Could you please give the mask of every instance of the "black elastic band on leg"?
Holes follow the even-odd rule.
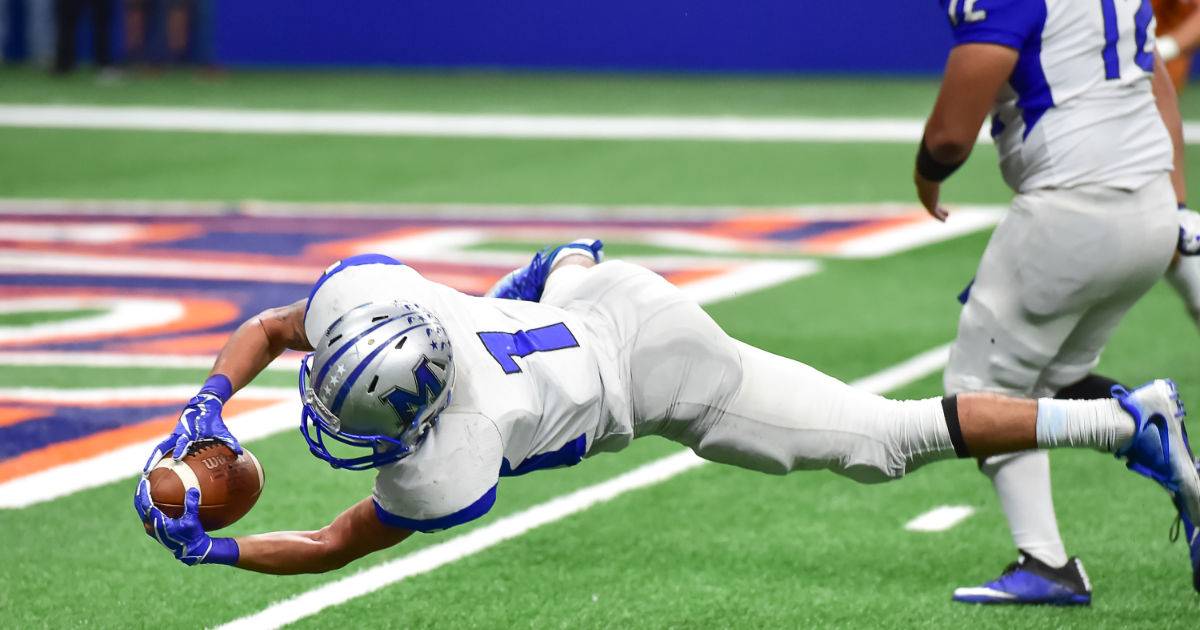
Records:
[[[956,454],[957,458],[966,458],[971,457],[964,440],[962,433],[958,414],[957,395],[947,396],[942,398],[942,405],[946,423],[950,438]]]
[[[1112,387],[1122,385],[1113,379],[1100,375],[1092,373],[1080,380],[1059,390],[1054,397],[1058,399],[1077,399],[1084,400],[1107,399],[1112,397]]]

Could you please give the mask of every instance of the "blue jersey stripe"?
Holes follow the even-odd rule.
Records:
[[[1046,111],[1055,106],[1053,95],[1042,65],[1042,40],[1047,14],[1045,1],[1030,3],[1035,7],[1034,22],[1034,30],[1025,42],[1010,80],[1011,85],[1018,95],[1017,105],[1021,108],[1024,125],[1023,138],[1027,138]]]
[[[1143,70],[1152,74],[1154,70],[1154,53],[1145,51],[1148,38],[1149,25],[1154,16],[1150,0],[1142,0],[1135,17],[1135,42],[1137,49],[1135,56],[1135,63]]]
[[[582,434],[577,438],[569,442],[558,450],[534,455],[526,459],[513,469],[507,459],[503,459],[499,475],[503,477],[520,476],[538,470],[571,466],[578,464],[586,453],[586,434]]]
[[[1102,50],[1102,56],[1105,68],[1105,78],[1109,80],[1120,78],[1120,65],[1117,47],[1120,34],[1117,19],[1115,0],[1100,0],[1103,17],[1105,36],[1105,44]]]
[[[439,531],[477,519],[487,513],[494,506],[497,488],[494,484],[485,494],[470,505],[454,513],[438,518],[421,520],[399,516],[386,511],[377,501],[373,501],[377,517],[383,523],[387,525],[416,531],[427,532]]]

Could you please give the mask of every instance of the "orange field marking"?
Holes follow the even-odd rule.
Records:
[[[12,407],[0,406],[0,427],[10,426],[39,416],[44,414],[46,410],[26,407]]]
[[[98,454],[140,442],[163,437],[170,433],[179,416],[173,414],[168,416],[162,416],[136,424],[97,433],[76,439],[47,446],[0,462],[0,483],[58,466],[83,460]],[[230,416],[255,410],[279,402],[274,400],[244,400],[232,399],[225,407],[226,415]],[[145,462],[131,462],[130,471],[135,470],[134,466]]]
[[[725,269],[696,269],[692,270],[667,272],[662,275],[675,286],[680,286],[708,279],[720,275],[729,270]]]
[[[782,229],[799,227],[809,223],[805,221],[799,221],[793,217],[773,215],[748,215],[727,219],[701,231],[717,235],[740,238],[751,238],[776,231]]]
[[[121,352],[143,354],[154,354],[158,353],[171,354],[184,354],[215,355],[223,346],[230,336],[228,332],[194,335],[122,345],[119,350]]]
[[[807,250],[813,252],[836,252],[839,246],[849,241],[868,236],[928,219],[925,214],[914,214],[888,218],[880,218],[873,222],[851,228],[847,228],[828,234],[814,237],[805,241],[802,246]]]

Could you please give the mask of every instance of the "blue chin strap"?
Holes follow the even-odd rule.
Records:
[[[401,438],[382,435],[360,435],[343,432],[327,420],[333,414],[323,413],[323,406],[307,386],[311,352],[301,362],[299,373],[299,389],[303,407],[301,416],[300,431],[304,437],[312,454],[328,463],[335,469],[366,470],[395,462],[409,454],[413,448]],[[325,443],[327,437],[342,444],[370,450],[370,454],[351,458],[340,458],[331,453]]]

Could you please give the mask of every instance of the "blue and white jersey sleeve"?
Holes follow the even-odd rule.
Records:
[[[503,457],[503,448],[499,431],[491,420],[477,413],[444,412],[419,447],[410,456],[379,469],[373,496],[378,517],[386,524],[416,531],[429,532],[443,530],[475,519],[487,513],[494,504],[498,479]]]
[[[1024,193],[1043,188],[1066,188],[1095,185],[1135,190],[1171,169],[1171,143],[1155,104],[1150,84],[1154,56],[1153,15],[1149,0],[940,0],[957,44],[983,43],[1004,46],[1019,53],[1005,87],[996,95],[991,130],[1005,181],[1017,192]]]
[[[1025,47],[1033,37],[1040,37],[1042,24],[1046,15],[1045,0],[941,0],[947,14],[956,44],[977,43],[987,43],[1000,45],[1019,50]]]

